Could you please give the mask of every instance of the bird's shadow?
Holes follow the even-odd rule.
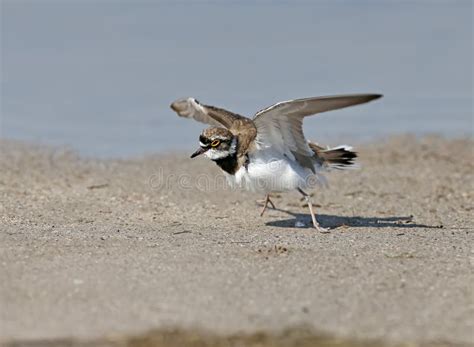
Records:
[[[373,217],[351,216],[339,216],[322,214],[318,214],[316,218],[321,227],[332,229],[340,227],[358,227],[381,228],[429,228],[438,229],[443,227],[440,225],[428,225],[415,223],[412,216]],[[312,227],[311,218],[309,214],[296,213],[286,210],[277,208],[273,210],[285,213],[294,217],[295,218],[267,222],[266,225],[270,226],[286,228],[300,228],[297,224],[298,221],[304,221],[305,226]]]

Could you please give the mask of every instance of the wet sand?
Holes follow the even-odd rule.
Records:
[[[123,160],[85,160],[69,150],[39,147],[5,140],[0,141],[0,340],[13,345],[76,345],[88,340],[90,345],[133,346],[223,345],[251,344],[252,333],[269,340],[260,345],[294,346],[301,339],[314,345],[321,334],[348,346],[367,339],[392,343],[468,345],[474,341],[473,245],[474,157],[472,140],[426,137],[418,140],[409,136],[398,136],[381,143],[359,145],[361,170],[328,173],[329,188],[313,190],[320,225],[331,228],[330,234],[322,234],[309,227],[310,218],[297,193],[286,193],[273,197],[278,209],[269,211],[261,218],[255,200],[262,196],[225,188],[223,177],[216,166],[204,158],[191,160],[187,154],[170,154]],[[156,341],[128,339],[153,329]],[[159,342],[169,329],[178,329],[178,339]],[[290,328],[291,339],[277,338]],[[306,227],[295,227],[297,221]]]

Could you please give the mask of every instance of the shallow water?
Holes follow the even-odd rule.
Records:
[[[471,135],[473,127],[472,102],[472,1],[404,2],[375,1],[349,2],[320,1],[304,4],[256,5],[246,1],[231,5],[106,2],[55,1],[25,2],[3,1],[2,5],[2,72],[1,137],[71,146],[83,154],[102,157],[125,156],[168,150],[194,150],[203,125],[177,118],[168,106],[177,97],[188,96],[250,116],[256,111],[277,101],[307,96],[359,92],[379,92],[385,95],[384,99],[359,107],[325,114],[306,120],[305,129],[308,138],[332,144],[381,138],[393,133],[408,132],[418,134],[437,133],[449,136]]]

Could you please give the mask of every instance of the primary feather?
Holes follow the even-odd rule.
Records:
[[[296,160],[304,167],[310,168],[314,172],[314,163],[312,159],[314,153],[311,149],[304,135],[302,127],[304,118],[308,116],[324,112],[343,108],[368,102],[380,98],[380,94],[355,94],[351,95],[328,96],[298,99],[280,102],[257,112],[253,119],[257,130],[257,141],[261,147],[273,147],[281,153]]]
[[[173,102],[170,106],[179,116],[193,119],[199,122],[215,126],[223,126],[227,128],[231,128],[235,121],[246,117],[244,117],[229,111],[209,105],[203,105],[194,98],[182,98]]]

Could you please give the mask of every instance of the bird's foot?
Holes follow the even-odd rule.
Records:
[[[317,222],[315,226],[314,224],[314,227],[318,232],[323,233],[325,234],[330,233],[330,228],[327,228],[321,227]]]
[[[257,203],[263,205],[263,207],[261,211],[260,216],[263,216],[267,208],[268,204],[270,204],[273,209],[277,209],[276,208],[273,202],[271,201],[270,196],[268,193],[265,198],[265,199],[257,201]]]

